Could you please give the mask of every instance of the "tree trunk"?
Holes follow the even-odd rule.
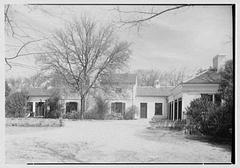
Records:
[[[81,96],[81,103],[80,116],[81,121],[83,119],[83,115],[85,111],[85,96]]]

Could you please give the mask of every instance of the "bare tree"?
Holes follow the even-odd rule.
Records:
[[[175,86],[180,83],[188,77],[186,73],[185,69],[178,69],[180,70],[164,71],[166,72],[155,70],[137,70],[138,82],[140,86],[152,86],[152,88],[155,84],[156,80],[158,80],[162,86]]]
[[[88,18],[83,16],[80,21],[75,21],[68,25],[67,25],[65,30],[60,30],[56,32],[52,40],[48,40],[45,46],[46,54],[44,54],[38,59],[44,66],[44,70],[54,72],[60,75],[70,87],[78,93],[81,99],[81,104],[80,117],[82,120],[85,110],[85,104],[86,98],[91,88],[93,88],[101,77],[108,72],[120,69],[126,65],[129,58],[130,52],[129,47],[129,43],[125,42],[118,42],[117,38],[113,34],[114,32],[112,26],[103,27],[99,26]]]

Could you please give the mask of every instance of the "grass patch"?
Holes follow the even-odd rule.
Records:
[[[13,126],[30,127],[60,127],[60,123],[59,119],[53,119],[37,118],[6,118],[6,124],[4,125],[9,126]]]

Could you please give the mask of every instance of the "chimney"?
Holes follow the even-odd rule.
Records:
[[[159,80],[156,80],[154,84],[155,88],[160,88],[160,84]]]
[[[222,67],[223,68],[226,61],[226,56],[224,55],[216,55],[213,59],[213,68],[217,70],[217,72],[221,71]]]

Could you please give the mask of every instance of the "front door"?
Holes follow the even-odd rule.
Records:
[[[140,118],[147,118],[147,103],[140,103]]]

